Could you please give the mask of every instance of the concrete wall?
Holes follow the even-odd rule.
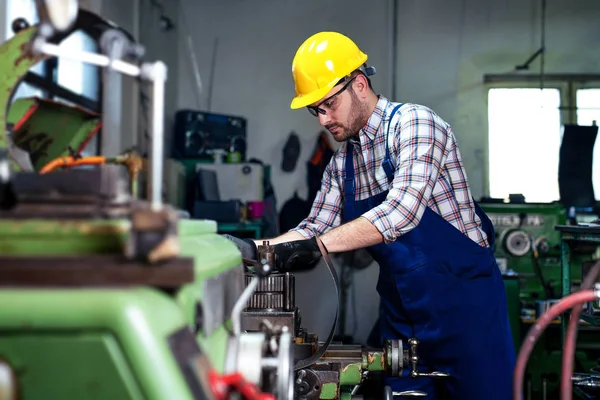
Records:
[[[295,50],[306,37],[319,30],[337,30],[349,35],[366,51],[379,72],[373,80],[376,90],[391,97],[391,1],[325,0],[284,1],[266,0],[245,1],[235,0],[209,1],[181,0],[180,26],[184,20],[194,42],[193,48],[198,58],[204,89],[198,102],[194,89],[187,38],[180,35],[179,90],[178,107],[208,109],[209,83],[212,79],[211,111],[242,115],[249,119],[249,156],[263,159],[273,165],[273,181],[280,206],[297,191],[305,196],[305,170],[303,165],[312,151],[320,126],[306,111],[293,111],[288,108],[294,92],[290,69]],[[474,196],[479,198],[487,188],[486,155],[487,118],[486,89],[482,83],[484,74],[511,72],[540,47],[540,1],[536,0],[421,0],[398,2],[398,23],[396,85],[397,101],[422,103],[434,109],[453,126],[460,144]],[[600,3],[593,0],[551,0],[547,5],[546,72],[567,73],[597,73],[600,68],[600,53],[594,51],[599,31],[597,20],[600,10]],[[299,302],[303,308],[307,327],[324,335],[333,310],[321,307],[330,299],[326,270],[322,269],[298,277]],[[371,328],[378,301],[374,288],[377,266],[359,272],[358,287],[360,329],[356,336],[363,339]],[[303,148],[297,170],[291,174],[282,172],[280,168],[282,148],[291,130],[300,134]],[[538,73],[540,63],[536,61],[529,72]],[[214,61],[212,52],[216,39],[218,44]],[[210,74],[212,61],[216,65],[214,76]]]

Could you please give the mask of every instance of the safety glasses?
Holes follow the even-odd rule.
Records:
[[[306,106],[311,115],[318,117],[319,113],[323,115],[327,115],[327,109],[331,110],[337,96],[338,96],[346,90],[356,77],[356,75],[347,81],[346,84],[337,92],[321,102],[316,106]],[[337,84],[341,83],[348,78],[344,78]],[[326,108],[322,108],[323,105]]]

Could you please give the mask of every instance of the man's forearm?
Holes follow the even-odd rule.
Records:
[[[274,238],[268,239],[258,239],[253,241],[258,245],[262,245],[264,240],[268,240],[270,245],[274,245],[287,242],[306,239],[303,235],[296,231],[289,231],[285,233]]]
[[[324,234],[321,238],[329,253],[335,253],[354,250],[371,246],[382,243],[384,240],[383,236],[375,226],[370,221],[362,217],[360,217],[350,222],[342,225]]]

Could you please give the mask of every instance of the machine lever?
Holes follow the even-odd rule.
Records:
[[[390,386],[384,386],[383,400],[393,400],[396,398],[420,398],[427,397],[427,393],[419,390],[409,390],[398,392],[393,392]]]
[[[407,391],[397,392],[393,392],[393,394],[392,394],[394,398],[398,397],[403,398],[420,398],[427,397],[427,393],[421,391],[415,390],[409,390]]]
[[[449,377],[451,376],[447,373],[441,372],[435,372],[437,371],[431,372],[427,372],[425,373],[416,371],[416,376],[414,377],[425,377],[440,378],[444,378]]]
[[[446,378],[451,376],[447,373],[434,371],[430,372],[421,372],[417,371],[417,366],[419,359],[417,348],[419,343],[416,338],[412,338],[408,340],[409,348],[409,360],[411,365],[410,378],[424,377],[441,378]]]

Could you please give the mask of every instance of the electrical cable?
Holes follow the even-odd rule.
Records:
[[[43,166],[41,170],[40,169],[40,174],[45,174],[50,172],[57,168],[62,167],[70,167],[86,165],[104,165],[107,161],[106,157],[102,156],[96,156],[84,157],[78,158],[70,156],[60,157],[52,160]]]
[[[583,304],[578,304],[572,310],[567,330],[565,336],[563,351],[561,377],[561,400],[570,400],[572,397],[572,380],[571,378],[573,374],[575,353],[577,337],[577,330],[581,313],[583,308]],[[587,291],[591,289],[600,274],[600,260],[591,268],[583,282],[581,288],[582,291]]]
[[[545,52],[545,48],[546,26],[546,0],[541,0],[541,43],[540,50],[541,48],[540,61],[540,90],[544,90],[544,84]]]
[[[356,292],[356,287],[355,283],[354,276],[356,272],[356,269],[352,269],[351,272],[350,284],[351,294],[351,305],[353,317],[352,337],[355,339],[358,328],[358,317],[357,313]]]
[[[531,246],[533,261],[533,266],[534,272],[538,279],[545,293],[547,299],[549,300],[554,298],[554,291],[552,287],[549,282],[547,282],[543,274],[540,263],[539,256],[539,250],[536,242],[532,234],[531,237]]]
[[[523,383],[525,371],[528,359],[537,341],[547,327],[554,319],[575,306],[582,303],[586,303],[594,300],[598,298],[596,291],[590,290],[575,293],[565,297],[545,312],[541,316],[530,330],[524,340],[516,361],[514,372],[513,389],[513,400],[522,400]]]

